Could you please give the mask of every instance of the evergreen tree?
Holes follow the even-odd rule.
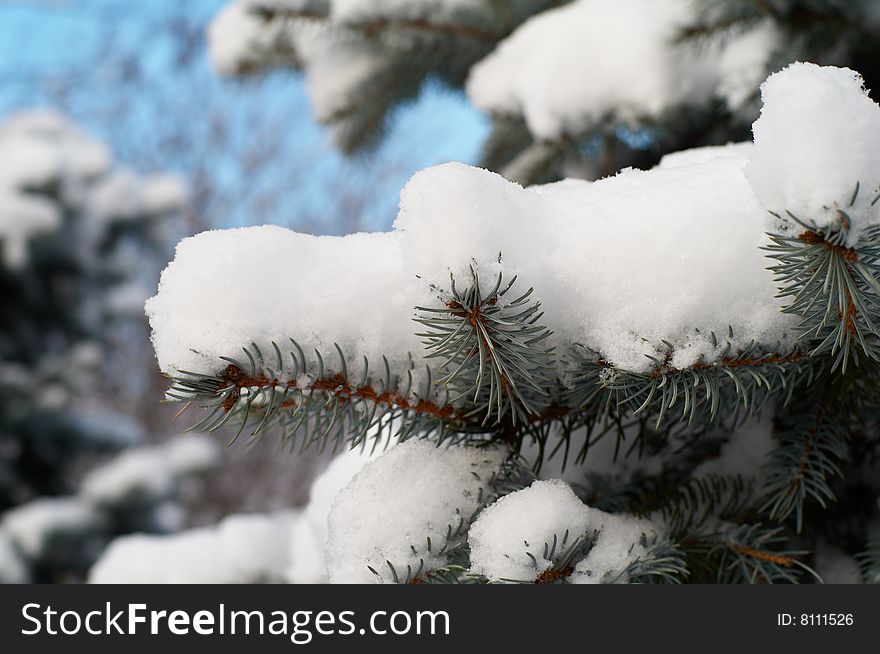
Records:
[[[480,164],[520,183],[541,183],[570,176],[597,178],[631,165],[648,168],[668,152],[747,139],[758,108],[757,85],[770,73],[795,60],[850,67],[861,72],[869,89],[880,88],[880,13],[874,0],[536,0],[498,1],[416,0],[409,2],[372,2],[357,0],[235,0],[216,18],[208,34],[215,67],[223,74],[252,75],[268,68],[285,67],[303,70],[317,119],[329,126],[336,144],[348,154],[370,147],[380,136],[389,111],[417,95],[425,80],[437,80],[454,88],[465,87],[470,101],[491,115],[492,131],[483,148]]]
[[[644,582],[794,582],[877,577],[878,476],[876,424],[880,321],[880,112],[855,71],[798,63],[766,79],[753,142],[669,154],[650,171],[630,170],[594,183],[578,181],[525,189],[489,172],[451,163],[417,173],[403,191],[394,232],[319,239],[271,226],[210,232],[182,241],[147,308],[160,368],[173,379],[167,398],[204,410],[194,429],[231,428],[232,440],[278,431],[288,447],[354,450],[358,464],[333,471],[333,504],[311,524],[330,581],[591,583]],[[312,501],[327,503],[325,488]]]
[[[138,444],[146,437],[146,428],[108,402],[97,404],[95,389],[112,399],[114,390],[105,380],[120,373],[112,342],[127,339],[141,322],[141,308],[168,241],[167,220],[179,214],[187,202],[185,189],[177,178],[167,175],[140,176],[113,162],[109,150],[58,113],[35,110],[10,116],[0,126],[0,292],[0,523],[0,581],[57,581],[81,578],[108,538],[132,529],[163,529],[179,481],[210,464],[209,444],[195,442],[172,451],[135,450],[88,473],[84,489],[76,488],[87,469],[109,455]],[[161,457],[176,459],[162,474],[154,463]]]

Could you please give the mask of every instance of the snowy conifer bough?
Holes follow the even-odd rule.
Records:
[[[167,398],[207,408],[195,428],[259,436],[273,428],[299,447],[392,446],[362,468],[338,494],[327,517],[325,560],[330,581],[445,581],[562,582],[681,581],[763,582],[815,580],[813,551],[821,544],[861,558],[868,576],[879,557],[867,547],[877,520],[876,415],[880,386],[880,108],[867,97],[857,72],[798,62],[766,79],[754,142],[676,153],[650,171],[627,170],[596,182],[571,180],[526,189],[484,170],[452,163],[418,172],[403,191],[393,232],[318,238],[267,226],[205,233],[182,241],[147,307],[159,366],[173,381]]]
[[[328,126],[337,145],[345,152],[361,150],[378,141],[387,113],[416,95],[426,80],[437,80],[453,88],[464,88],[472,105],[490,114],[492,129],[481,156],[482,165],[521,183],[549,182],[567,176],[596,177],[635,163],[651,166],[662,153],[717,143],[718,133],[744,139],[757,113],[758,85],[770,73],[797,59],[860,67],[871,87],[880,82],[880,10],[873,0],[528,0],[230,0],[208,28],[209,51],[216,71],[225,75],[248,75],[268,68],[287,67],[303,71],[316,118]]]

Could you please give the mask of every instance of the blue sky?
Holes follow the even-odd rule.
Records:
[[[419,100],[402,107],[391,117],[389,133],[377,151],[345,159],[334,150],[324,129],[315,123],[298,73],[280,72],[244,81],[218,78],[210,69],[204,49],[204,26],[227,0],[37,0],[0,2],[0,117],[33,106],[57,106],[112,146],[118,158],[140,171],[172,170],[191,180],[207,226],[230,226],[271,222],[322,233],[339,233],[353,228],[387,230],[394,218],[399,190],[416,169],[448,160],[474,162],[488,129],[487,119],[471,108],[461,95],[435,85],[426,88]]]

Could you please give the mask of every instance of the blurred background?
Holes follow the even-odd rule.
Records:
[[[315,470],[328,456],[290,453],[266,439],[248,452],[244,446],[223,447],[223,435],[186,454],[167,449],[188,419],[173,420],[176,409],[161,403],[166,383],[156,369],[142,308],[179,238],[208,229],[270,223],[320,235],[391,228],[400,189],[416,169],[447,160],[474,161],[488,122],[457,93],[434,83],[389,117],[387,136],[377,148],[348,157],[338,151],[313,116],[299,72],[281,69],[239,80],[215,74],[206,51],[206,28],[226,1],[2,0],[0,7],[0,214],[0,241],[4,254],[0,275],[0,581],[79,581],[109,537],[130,531],[169,531],[215,522],[224,515],[302,505]],[[110,510],[95,513],[81,497],[87,490]],[[181,454],[194,460],[169,473],[169,460]],[[27,190],[26,201],[3,189],[14,184]]]
[[[484,166],[522,184],[549,182],[568,176],[596,179],[628,166],[650,167],[671,151],[747,140],[760,107],[759,84],[770,73],[797,59],[853,67],[873,90],[880,77],[880,3],[875,0],[185,0],[0,0],[0,582],[79,582],[115,538],[135,533],[195,535],[176,569],[158,549],[131,549],[102,580],[126,580],[142,561],[140,580],[201,581],[322,580],[320,553],[329,501],[364,460],[335,461],[311,492],[311,504],[292,528],[286,512],[309,501],[311,481],[328,465],[330,452],[290,453],[267,437],[251,447],[225,445],[225,434],[178,436],[191,418],[162,401],[167,382],[157,372],[142,309],[179,239],[204,230],[271,223],[319,235],[390,229],[401,188],[417,169],[452,160]],[[225,541],[229,557],[192,573],[216,542]],[[259,547],[284,541],[290,534],[293,565],[283,552],[263,556]],[[226,518],[241,513],[268,516],[264,522]],[[306,572],[283,573],[291,564]]]

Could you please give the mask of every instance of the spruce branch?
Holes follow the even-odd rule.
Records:
[[[763,525],[745,523],[712,533],[686,539],[679,543],[686,556],[689,569],[697,576],[696,581],[705,575],[705,581],[720,583],[799,583],[803,572],[819,580],[818,575],[798,558],[808,553],[803,550],[781,549],[788,540],[781,527],[770,528]]]
[[[671,420],[689,424],[713,424],[725,419],[735,422],[758,414],[770,397],[777,397],[783,404],[789,401],[796,380],[811,380],[823,363],[801,351],[764,352],[754,342],[739,352],[732,351],[732,330],[719,360],[713,363],[698,362],[687,368],[678,369],[671,366],[672,345],[667,343],[668,353],[663,360],[652,358],[654,369],[645,373],[616,369],[599,357],[588,352],[577,355],[579,369],[570,379],[567,401],[570,405],[581,406],[599,404],[619,414],[631,412],[637,415],[653,415],[658,427]],[[718,348],[719,339],[711,332],[710,341]]]
[[[856,558],[862,578],[865,583],[880,584],[880,539],[875,539],[869,541],[865,550],[857,555]]]
[[[858,366],[862,356],[873,361],[880,361],[880,332],[874,320],[880,311],[880,226],[867,227],[853,246],[847,245],[853,222],[846,209],[836,208],[837,221],[830,226],[821,228],[788,212],[787,217],[803,229],[797,236],[770,233],[769,257],[777,262],[771,268],[780,286],[778,297],[790,299],[783,311],[799,316],[798,336],[809,345],[811,355],[828,353],[832,358],[832,372],[838,368],[845,373],[850,362]],[[858,183],[848,205],[853,206],[859,196]]]
[[[173,376],[167,398],[208,409],[208,415],[192,426],[190,430],[214,431],[228,424],[238,427],[232,442],[250,425],[250,438],[255,439],[272,427],[279,427],[282,437],[294,447],[297,436],[301,438],[301,449],[316,444],[323,449],[330,440],[336,450],[344,441],[356,446],[370,436],[378,441],[385,435],[403,439],[415,434],[422,436],[434,434],[441,440],[448,436],[447,425],[461,419],[461,413],[449,404],[443,392],[430,382],[430,369],[422,392],[415,390],[411,367],[403,378],[393,375],[387,359],[383,357],[383,366],[376,377],[371,376],[369,362],[364,358],[360,379],[351,379],[345,355],[337,345],[338,369],[331,373],[327,368],[324,357],[316,349],[314,358],[307,357],[302,347],[291,338],[289,348],[284,354],[276,342],[272,344],[273,358],[268,361],[255,343],[243,350],[247,363],[226,357],[227,365],[220,374],[210,375],[181,371]]]
[[[848,455],[848,431],[839,396],[829,385],[822,391],[818,400],[804,406],[799,406],[780,419],[781,442],[766,464],[767,478],[761,492],[764,502],[761,508],[772,520],[781,521],[794,514],[797,532],[802,531],[805,502],[811,499],[823,507],[836,498],[830,484],[831,480],[842,475],[841,465]]]
[[[513,426],[531,416],[539,416],[549,404],[549,392],[555,367],[553,349],[543,344],[552,333],[538,322],[543,315],[539,302],[530,299],[533,288],[509,301],[505,297],[515,284],[516,276],[502,289],[503,275],[499,273],[494,285],[488,292],[482,290],[477,270],[471,265],[471,283],[462,291],[458,290],[454,277],[450,278],[451,290],[441,295],[443,307],[416,307],[421,315],[415,319],[429,330],[416,335],[424,339],[428,359],[439,358],[443,361],[436,368],[443,376],[436,382],[452,390],[451,403],[456,404],[464,400],[474,408],[466,415],[483,415],[483,424],[499,423],[508,415]]]
[[[646,551],[645,555],[640,555],[619,574],[607,583],[615,583],[619,581],[631,583],[660,583],[679,584],[686,580],[690,574],[686,562],[684,554],[673,541],[666,539],[659,539],[655,536],[650,538],[643,534],[639,543]]]

